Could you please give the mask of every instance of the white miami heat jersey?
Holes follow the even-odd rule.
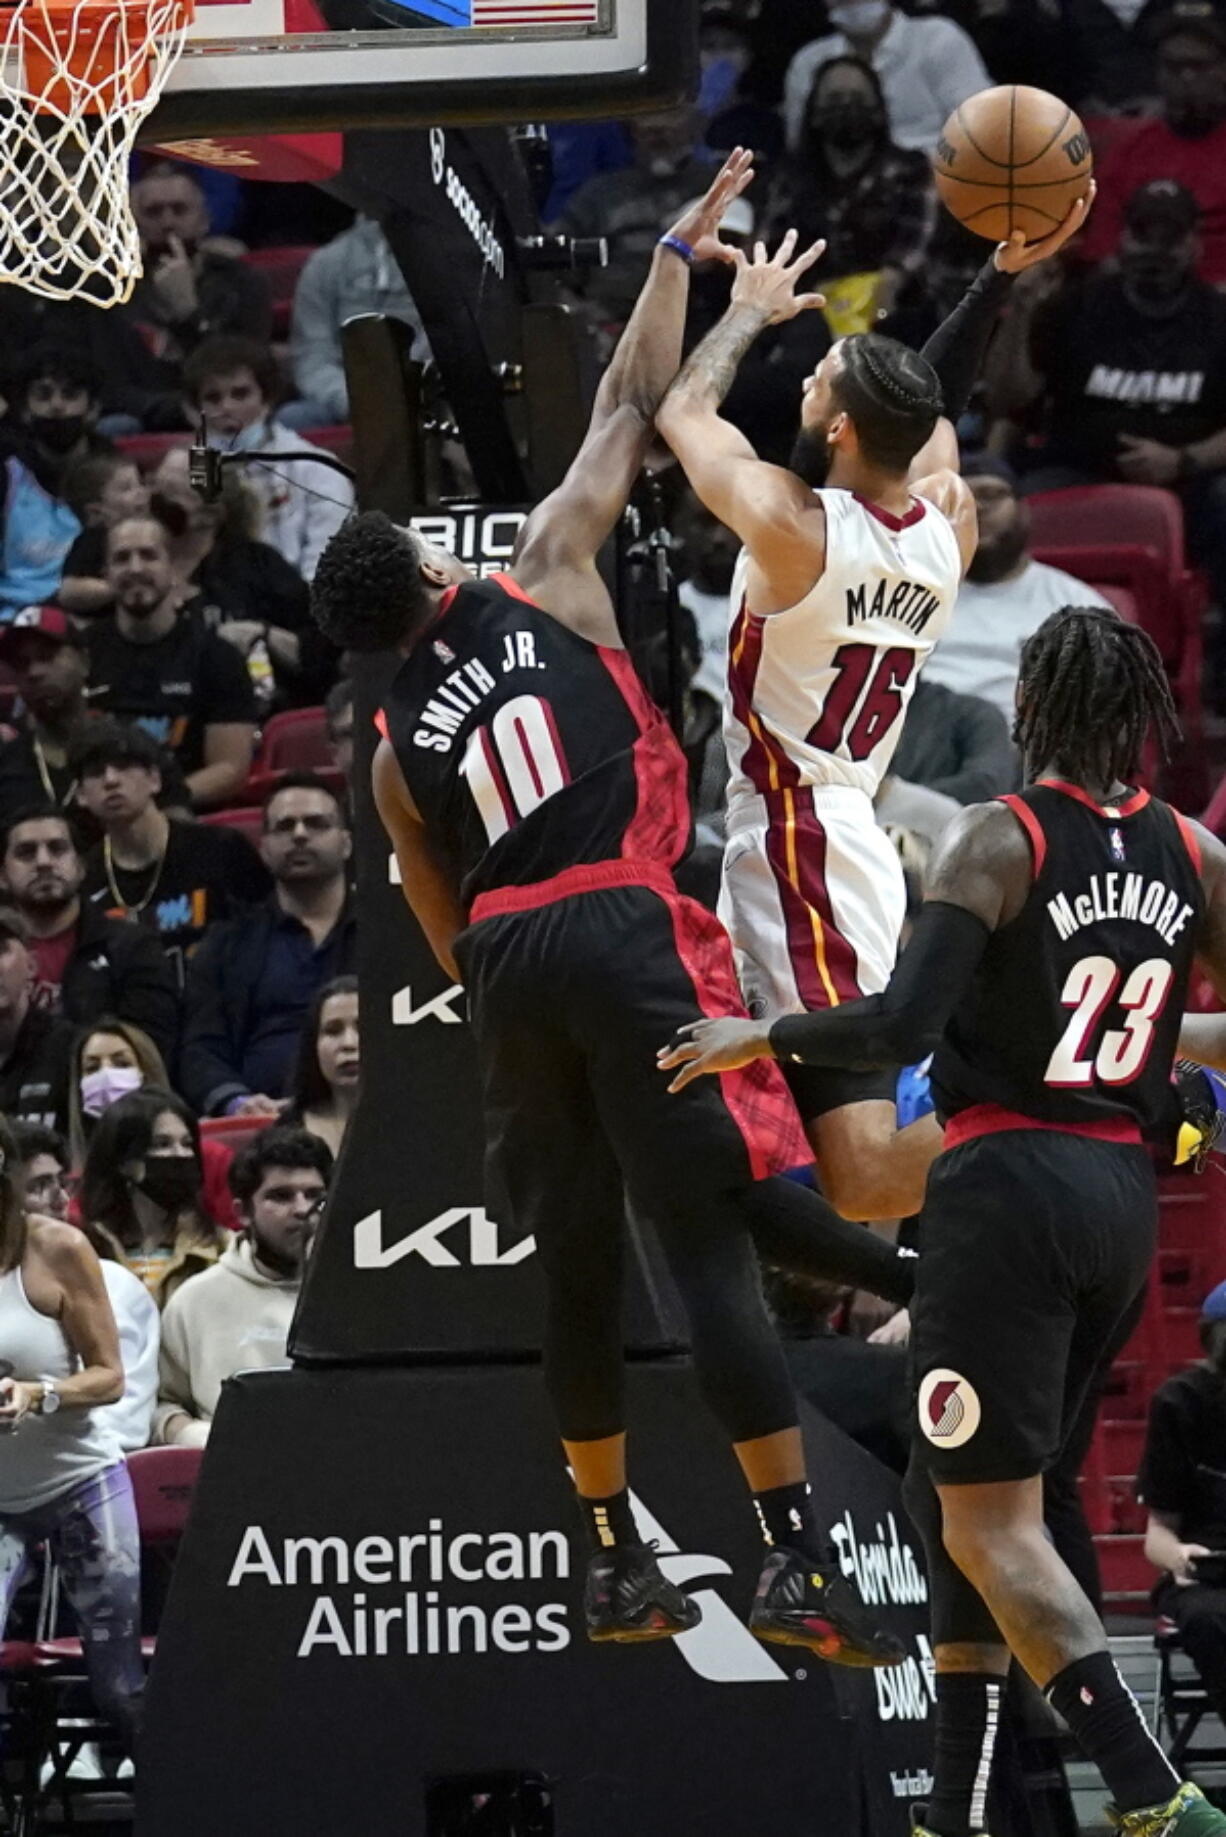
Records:
[[[826,566],[806,597],[784,612],[755,617],[744,607],[748,555],[743,551],[734,577],[724,733],[730,763],[730,818],[744,799],[802,785],[850,787],[874,796],[897,745],[920,669],[950,621],[963,572],[960,552],[951,522],[930,502],[916,497],[906,515],[897,517],[844,489],[819,490],[826,517]]]

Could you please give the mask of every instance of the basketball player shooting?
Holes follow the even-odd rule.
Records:
[[[1131,1837],[1219,1837],[1226,1818],[1172,1771],[1118,1673],[1092,1606],[1044,1533],[1042,1475],[1056,1460],[1095,1373],[1118,1355],[1153,1258],[1157,1226],[1156,1174],[1143,1138],[1174,1135],[1172,1068],[1194,956],[1199,955],[1220,995],[1226,992],[1226,849],[1205,830],[1133,786],[1151,725],[1166,743],[1178,730],[1161,658],[1149,636],[1105,609],[1069,607],[1050,617],[1022,649],[1016,734],[1031,782],[1027,791],[963,811],[936,848],[916,929],[885,991],[825,1013],[783,1017],[771,1027],[739,1020],[698,1023],[661,1055],[676,1087],[764,1052],[808,1066],[867,1071],[935,1053],[931,1080],[946,1144],[928,1179],[912,1339],[919,1416],[906,1500],[928,1549],[937,1680],[935,1794],[917,1829],[926,1837],[969,1837],[983,1831],[995,1733],[1011,1656],[1045,1692],[1112,1790],[1111,1823]],[[1211,1143],[1221,1119],[1210,1113],[1203,1124]]]
[[[738,1000],[728,939],[712,916],[677,894],[670,870],[689,842],[686,762],[663,718],[646,698],[624,649],[596,557],[622,514],[653,437],[653,416],[679,362],[691,255],[714,253],[723,210],[750,180],[749,156],[735,153],[700,206],[661,240],[649,280],[597,396],[589,435],[563,483],[526,521],[509,574],[478,582],[461,563],[378,515],[353,518],[324,551],[312,590],[317,622],[341,649],[399,649],[406,657],[385,706],[386,734],[374,761],[374,794],[400,864],[405,895],[446,973],[465,984],[482,1080],[491,1171],[520,1234],[535,1234],[547,1286],[545,1370],[591,1549],[584,1607],[592,1640],[654,1640],[694,1627],[701,1610],[665,1577],[637,1534],[627,1482],[620,1288],[625,1193],[655,1226],[688,1314],[696,1370],[708,1403],[731,1437],[769,1548],[749,1623],[761,1638],[807,1646],[826,1659],[859,1666],[898,1662],[902,1648],[876,1629],[823,1547],[807,1485],[796,1405],[780,1346],[762,1300],[755,1246],[771,1261],[903,1299],[911,1291],[913,1264],[792,1182],[766,1177],[807,1159],[796,1113],[777,1067],[701,1086],[680,1104],[669,1098],[653,1066],[659,1037],[698,1014],[725,1011]]]
[[[761,462],[745,437],[718,413],[742,357],[764,328],[822,302],[819,294],[795,294],[814,252],[796,258],[794,236],[769,260],[761,243],[751,258],[738,251],[730,310],[684,366],[660,410],[659,425],[700,499],[745,545],[734,581],[724,728],[731,772],[720,914],[733,940],[744,998],[755,1015],[827,1008],[884,988],[895,961],[905,909],[905,884],[897,853],[875,822],[873,800],[897,744],[919,671],[945,628],[978,538],[973,498],[957,472],[957,442],[943,407],[955,416],[966,403],[1010,276],[1056,253],[1081,226],[1093,200],[1092,186],[1053,235],[1027,246],[1021,234],[1000,245],[965,299],[920,353],[873,333],[839,339],[803,388],[800,432],[790,469]],[[886,1221],[916,1212],[941,1136],[930,1117],[898,1132],[894,1096],[898,1067],[869,1071],[787,1069],[827,1196],[845,1217]]]

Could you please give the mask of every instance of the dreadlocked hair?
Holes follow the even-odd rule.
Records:
[[[365,652],[394,649],[424,623],[431,605],[420,574],[420,556],[414,537],[380,511],[351,516],[332,537],[322,552],[311,586],[311,612],[322,633],[342,650]]]
[[[1113,609],[1095,606],[1066,606],[1048,617],[1021,648],[1018,706],[1013,738],[1022,751],[1028,777],[1057,761],[1072,778],[1100,787],[1133,782],[1152,726],[1165,759],[1182,735],[1159,649],[1146,631],[1121,619]]]

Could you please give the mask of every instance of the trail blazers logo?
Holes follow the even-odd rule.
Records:
[[[977,1393],[965,1378],[952,1370],[938,1369],[928,1374],[921,1385],[919,1403],[920,1420],[924,1436],[937,1447],[952,1449],[966,1445],[978,1431],[981,1420],[981,1406]]]

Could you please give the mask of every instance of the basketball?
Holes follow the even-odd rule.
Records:
[[[978,93],[959,106],[946,121],[932,161],[939,195],[954,217],[969,230],[993,242],[1003,241],[1019,229],[1030,243],[1058,229],[1074,202],[1084,194],[1094,171],[1090,141],[1078,116],[1058,97],[1033,87],[999,86]]]

